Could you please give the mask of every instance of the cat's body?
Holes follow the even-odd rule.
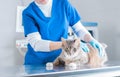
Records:
[[[103,44],[103,50],[104,56],[100,57],[98,52],[96,48],[95,50],[91,45],[88,45],[88,48],[91,50],[88,52],[84,52],[80,47],[80,41],[79,39],[69,40],[62,39],[62,52],[59,57],[55,60],[53,64],[56,66],[57,65],[73,66],[74,66],[89,65],[93,67],[102,66],[107,60],[107,55],[105,51],[105,47],[106,48]]]

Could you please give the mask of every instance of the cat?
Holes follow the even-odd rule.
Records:
[[[89,52],[84,52],[80,47],[80,40],[79,38],[73,39],[67,39],[67,40],[63,38],[61,39],[62,41],[62,52],[58,58],[57,56],[57,58],[53,63],[54,66],[58,66],[60,65],[64,66],[75,67],[83,65],[88,65],[92,67],[94,67],[103,66],[104,64],[107,60],[107,55],[105,51],[105,49],[107,46],[106,44],[102,44],[103,48],[103,50],[104,56],[100,57],[99,54],[98,50],[94,48],[89,44],[87,44],[87,45],[90,50]]]

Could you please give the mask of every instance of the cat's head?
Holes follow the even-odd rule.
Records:
[[[80,45],[80,39],[79,38],[71,39],[67,39],[61,38],[62,42],[62,51],[66,53],[67,55],[71,56],[75,54],[75,51],[76,53],[78,49],[79,51]]]

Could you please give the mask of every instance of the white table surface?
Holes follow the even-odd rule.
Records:
[[[27,76],[36,77],[109,77],[116,76],[120,76],[120,62],[118,61],[113,61],[115,62],[111,61],[113,62],[108,62],[107,61],[106,66],[94,68],[91,68],[86,66],[82,66],[76,69],[71,70],[69,69],[65,69],[65,67],[55,67],[51,70],[47,70],[45,66],[43,65],[26,65],[28,66],[22,65],[11,66],[3,67],[5,66],[0,66],[0,76],[3,77],[29,77]]]

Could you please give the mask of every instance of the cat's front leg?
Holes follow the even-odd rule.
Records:
[[[72,62],[72,63],[67,64],[65,67],[67,70],[72,70],[77,69],[77,64]]]
[[[65,66],[65,61],[61,58],[60,57],[56,59],[53,63],[54,66],[60,66],[58,65]]]
[[[58,66],[59,64],[59,58],[57,58],[53,63],[54,66]]]

